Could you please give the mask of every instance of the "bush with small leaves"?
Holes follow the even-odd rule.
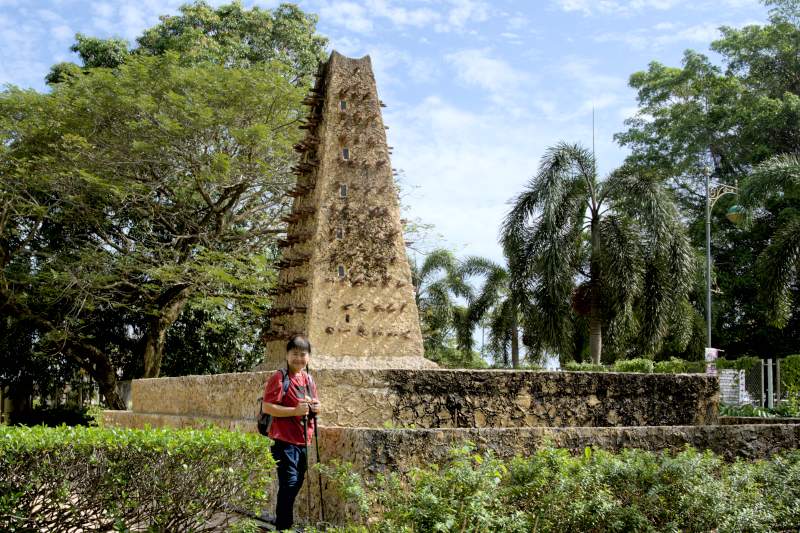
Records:
[[[768,460],[726,462],[718,455],[689,448],[679,452],[653,452],[631,449],[618,453],[589,449],[577,456],[564,449],[543,448],[528,456],[502,461],[490,453],[476,453],[474,446],[467,443],[453,449],[451,456],[444,464],[415,469],[404,476],[396,474],[364,480],[343,464],[323,471],[344,496],[350,494],[361,511],[361,523],[348,526],[378,532],[446,531],[549,532],[572,531],[614,532],[645,531],[735,532],[742,531],[795,531],[800,524],[800,450],[774,456]]]
[[[648,373],[652,373],[654,369],[654,364],[652,360],[641,358],[634,358],[636,359],[620,360],[616,361],[614,365],[614,371],[619,372],[629,372]]]
[[[577,371],[600,372],[607,372],[609,368],[601,364],[584,363],[580,363],[572,361],[567,361],[562,367],[563,370],[568,371]]]
[[[0,427],[0,531],[98,531],[139,529],[166,532],[203,531],[226,525],[233,519],[232,510],[259,512],[267,505],[273,460],[269,452],[270,441],[260,436],[212,429],[202,430],[143,430],[83,427]]]

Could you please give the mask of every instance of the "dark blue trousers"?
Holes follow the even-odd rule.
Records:
[[[272,454],[277,463],[277,470],[279,485],[276,510],[276,527],[278,531],[291,528],[293,524],[293,508],[296,497],[302,487],[307,466],[307,450],[305,446],[292,444],[276,440],[271,449]]]

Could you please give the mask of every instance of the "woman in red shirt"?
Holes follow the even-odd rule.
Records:
[[[291,528],[293,524],[293,508],[296,497],[302,487],[307,466],[307,444],[313,439],[315,416],[321,410],[316,388],[308,373],[304,371],[310,359],[312,345],[304,335],[294,335],[287,344],[287,371],[289,382],[285,395],[283,391],[283,371],[276,371],[266,383],[263,399],[263,410],[273,417],[268,436],[273,439],[274,443],[271,449],[273,457],[276,461],[279,485],[276,510],[276,529],[280,531]],[[304,424],[308,433],[304,436]]]

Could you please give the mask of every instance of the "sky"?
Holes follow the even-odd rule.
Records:
[[[394,147],[392,165],[400,171],[407,217],[435,227],[419,247],[445,246],[461,257],[479,255],[503,262],[497,235],[511,199],[525,189],[547,147],[564,140],[592,147],[592,109],[595,115],[594,135],[599,172],[604,175],[621,163],[627,152],[613,142],[613,134],[625,130],[624,120],[636,112],[636,93],[626,85],[630,75],[654,61],[677,67],[686,48],[709,53],[709,44],[719,36],[718,27],[765,23],[768,10],[756,0],[346,0],[301,0],[300,8],[319,15],[318,31],[329,38],[331,48],[351,57],[371,56],[381,99],[389,106],[383,110],[389,144]],[[176,13],[183,0],[92,1],[88,0],[0,0],[0,83],[46,91],[43,79],[53,63],[78,59],[69,49],[77,32],[98,37],[121,37],[133,42],[143,29],[156,25],[159,15]],[[278,2],[244,0],[243,5],[271,8]]]

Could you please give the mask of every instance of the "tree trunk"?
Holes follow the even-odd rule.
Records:
[[[100,392],[104,398],[109,409],[116,410],[124,410],[128,407],[119,395],[116,387],[117,383],[116,374],[110,366],[92,376],[98,384]]]
[[[119,395],[117,389],[117,378],[116,371],[108,357],[96,347],[80,342],[70,341],[66,351],[67,355],[77,362],[96,382],[108,408],[114,410],[125,410],[127,406]]]
[[[184,284],[173,287],[166,291],[159,299],[160,306],[158,315],[150,319],[147,327],[143,357],[144,361],[144,378],[154,378],[159,376],[167,330],[176,321],[188,300],[191,290],[191,286]]]
[[[512,310],[512,317],[511,332],[512,336],[511,341],[511,347],[512,367],[515,369],[519,368],[519,331],[517,317],[515,310]]]
[[[602,325],[600,313],[600,268],[598,262],[598,258],[600,251],[599,218],[593,215],[591,226],[591,243],[590,276],[590,305],[589,324],[590,356],[593,364],[600,364],[602,352]]]

